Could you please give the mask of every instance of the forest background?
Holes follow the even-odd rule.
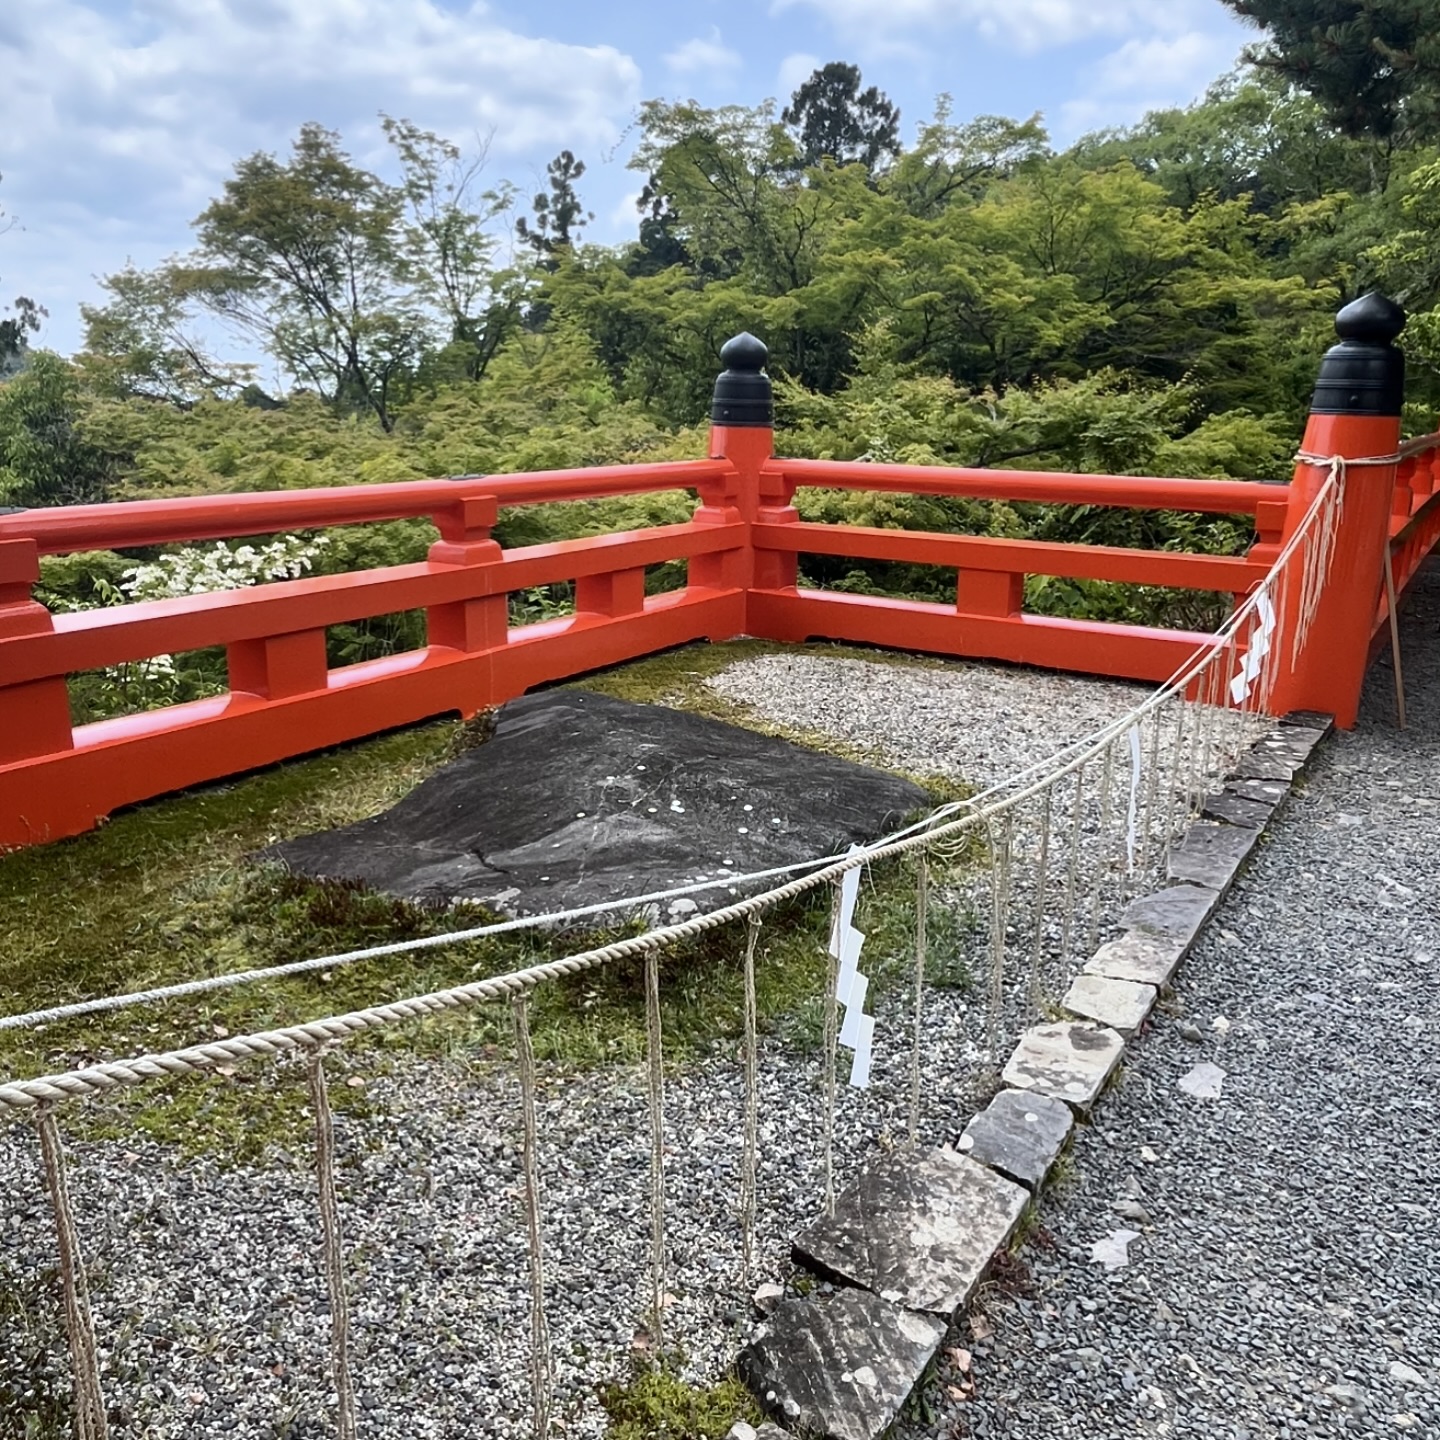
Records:
[[[767,341],[778,400],[778,449],[786,455],[1117,473],[1285,479],[1337,306],[1375,286],[1406,304],[1411,429],[1431,429],[1440,386],[1440,42],[1425,26],[1426,0],[1225,0],[1262,27],[1263,40],[1199,102],[1054,149],[1039,118],[957,117],[947,96],[905,145],[896,107],[841,61],[818,69],[781,111],[652,100],[640,108],[632,166],[644,180],[634,240],[614,247],[587,244],[584,158],[561,151],[537,196],[486,178],[484,159],[405,119],[384,118],[398,181],[357,166],[340,135],[309,123],[285,156],[246,156],[194,224],[194,248],[154,270],[123,269],[104,280],[105,303],[84,309],[84,347],[70,358],[31,348],[45,297],[22,297],[0,315],[0,504],[20,507],[385,481],[700,456],[720,344],[745,329]],[[416,521],[212,547],[48,559],[40,598],[60,610],[422,558],[433,532]],[[818,491],[802,497],[807,519],[1233,553],[1251,538],[1239,519]],[[1032,577],[1026,604],[1045,612],[1208,627],[1221,614],[1219,598]],[[685,518],[693,501],[679,493],[503,512],[497,538],[509,545]],[[111,672],[75,689],[78,719],[223,689],[223,657],[199,655]],[[954,581],[917,568],[808,560],[805,583],[936,598]],[[423,617],[403,614],[332,634],[335,664],[423,643]],[[517,621],[565,612],[565,586],[512,597]],[[268,394],[242,357],[264,354],[286,383]],[[656,588],[684,582],[675,567],[651,577]]]

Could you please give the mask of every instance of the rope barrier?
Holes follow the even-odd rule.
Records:
[[[1099,818],[1088,908],[1090,945],[1095,943],[1111,840],[1117,748],[1127,734],[1138,767],[1144,724],[1150,724],[1150,763],[1140,853],[1148,855],[1156,817],[1165,707],[1177,710],[1160,836],[1166,853],[1174,830],[1173,804],[1181,781],[1187,812],[1203,801],[1210,775],[1242,742],[1247,724],[1263,718],[1277,667],[1259,641],[1275,589],[1286,618],[1293,570],[1298,570],[1294,654],[1305,644],[1330,572],[1348,467],[1389,465],[1440,444],[1440,432],[1381,457],[1296,456],[1297,462],[1329,470],[1266,579],[1166,683],[1125,714],[965,801],[954,802],[868,846],[791,865],[457,932],[0,1018],[3,1030],[548,926],[721,888],[733,889],[787,877],[784,883],[675,924],[500,976],[275,1030],[0,1085],[0,1110],[34,1111],[45,1179],[55,1221],[74,1383],[76,1440],[107,1440],[93,1321],[53,1105],[66,1100],[288,1051],[307,1051],[325,1274],[331,1301],[331,1360],[337,1403],[337,1440],[356,1438],[355,1394],[349,1359],[349,1311],[335,1172],[335,1140],[324,1067],[326,1049],[355,1034],[461,1008],[508,1000],[513,1010],[522,1112],[522,1167],[531,1279],[531,1369],[535,1440],[547,1440],[552,1428],[553,1375],[545,1296],[536,1112],[536,1071],[527,997],[536,986],[634,957],[644,957],[651,1192],[650,1308],[654,1348],[663,1351],[666,1271],[663,1037],[659,971],[663,948],[744,919],[747,923],[744,968],[744,1126],[740,1215],[745,1272],[755,1266],[758,1147],[758,1027],[755,970],[758,937],[765,912],[825,884],[834,886],[856,866],[916,853],[916,933],[908,1137],[918,1142],[931,855],[956,855],[983,825],[990,840],[990,962],[987,1049],[996,1066],[1020,807],[1037,798],[1042,804],[1029,984],[1030,1005],[1038,1005],[1056,789],[1073,776],[1061,948],[1068,958],[1075,922],[1089,767],[1100,762]],[[823,1061],[825,1209],[834,1214],[838,956],[829,954]],[[1232,708],[1226,699],[1248,625],[1246,687]],[[1135,847],[1137,769],[1130,793],[1128,844]],[[1386,576],[1393,627],[1394,585],[1388,566]]]
[[[20,1109],[141,1083],[150,1079],[212,1070],[219,1065],[316,1046],[362,1031],[510,997],[548,981],[588,971],[612,961],[647,954],[653,948],[689,938],[792,899],[821,884],[831,883],[850,868],[937,844],[1039,794],[1073,773],[1077,778],[1072,833],[1072,867],[1077,858],[1084,769],[1119,734],[1188,690],[1224,652],[1226,644],[1255,613],[1262,585],[1237,609],[1223,628],[1149,698],[1124,715],[966,801],[954,802],[882,841],[838,857],[778,887],[702,915],[614,943],[500,976],[290,1027],[0,1085],[0,1109]],[[1392,456],[1335,461],[1300,525],[1280,552],[1271,573],[1281,572],[1300,548],[1316,515],[1341,484],[1346,465],[1395,463]],[[371,958],[470,938],[464,933],[349,952],[353,958]],[[537,922],[525,921],[478,928],[486,934]],[[1067,885],[1066,917],[1073,915],[1073,885]],[[140,1003],[128,997],[112,997],[112,1003]],[[73,1014],[77,1007],[63,1007],[52,1014]]]

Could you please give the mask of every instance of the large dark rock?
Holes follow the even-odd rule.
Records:
[[[396,896],[428,902],[478,901],[505,915],[540,914],[810,859],[879,837],[907,815],[932,804],[926,791],[901,778],[758,733],[663,706],[633,704],[570,688],[525,696],[502,707],[491,739],[439,770],[388,811],[367,821],[281,843],[261,853],[305,877],[350,880]],[[734,897],[727,887],[695,895],[699,909],[718,908]]]

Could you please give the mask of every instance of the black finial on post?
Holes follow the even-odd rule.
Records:
[[[1392,417],[1401,414],[1404,395],[1404,355],[1393,343],[1406,325],[1406,313],[1396,302],[1373,290],[1341,309],[1334,324],[1342,342],[1332,347],[1323,359],[1310,413]]]
[[[717,377],[714,388],[711,419],[714,425],[729,427],[769,427],[773,425],[773,402],[771,382],[764,369],[769,354],[766,345],[751,333],[743,332],[726,342],[720,351],[720,358],[727,368]]]

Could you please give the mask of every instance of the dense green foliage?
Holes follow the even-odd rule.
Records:
[[[632,166],[645,178],[635,241],[614,247],[582,243],[584,162],[568,149],[556,157],[528,218],[515,220],[512,185],[481,186],[482,160],[405,120],[385,119],[398,181],[357,166],[335,133],[305,125],[288,156],[250,155],[195,222],[196,248],[153,271],[122,270],[105,281],[106,303],[86,310],[86,348],[71,360],[40,353],[0,388],[0,503],[28,504],[386,481],[700,455],[719,345],[743,328],[767,339],[779,401],[781,450],[800,455],[1128,472],[1283,478],[1337,305],[1376,284],[1408,305],[1414,419],[1427,424],[1440,381],[1440,150],[1429,146],[1434,70],[1406,0],[1333,6],[1370,29],[1299,33],[1289,3],[1234,2],[1270,31],[1257,67],[1220,79],[1202,103],[1054,149],[1037,117],[956,119],[946,98],[903,149],[894,106],[844,63],[818,69],[783,110],[650,101],[640,108]],[[1249,535],[1236,521],[816,492],[803,497],[809,515],[867,523],[1233,552]],[[691,501],[676,493],[505,514],[500,537],[509,545],[684,516]],[[1203,623],[1203,601],[1072,582],[1035,581],[1029,601],[1049,611]],[[1310,49],[1377,63],[1397,84],[1382,121],[1338,110]],[[336,534],[321,570],[419,558],[430,536],[422,523]],[[948,577],[891,567],[810,565],[811,582],[939,595]],[[47,565],[46,586],[65,604],[102,602],[115,565],[104,561]],[[245,357],[208,354],[203,319],[216,316],[248,337]],[[264,352],[290,387],[278,400],[257,387],[248,359]],[[357,659],[402,637],[358,631],[342,641]],[[505,260],[504,236],[519,234],[520,261]],[[541,613],[564,596],[530,597]]]

